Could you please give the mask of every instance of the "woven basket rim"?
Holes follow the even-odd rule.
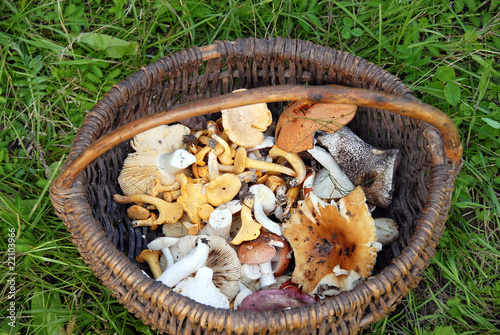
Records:
[[[59,188],[55,181],[51,186],[51,199],[58,212],[68,226],[66,214],[81,224],[77,232],[71,231],[76,238],[89,244],[95,243],[96,247],[91,251],[117,278],[126,283],[130,290],[125,295],[140,292],[150,297],[164,297],[163,303],[171,314],[182,320],[187,319],[193,324],[205,324],[208,317],[216,325],[211,328],[222,331],[228,321],[238,323],[238,315],[242,315],[255,321],[251,326],[256,332],[263,327],[267,330],[285,330],[280,328],[278,315],[284,314],[286,319],[294,320],[297,312],[314,317],[316,322],[331,317],[331,313],[325,314],[325,309],[318,306],[326,306],[333,314],[350,315],[360,308],[371,308],[371,314],[358,320],[361,329],[374,321],[378,317],[387,313],[383,310],[379,312],[372,302],[378,299],[397,285],[401,285],[402,291],[409,290],[407,284],[400,282],[402,277],[413,269],[420,268],[417,264],[422,256],[422,250],[429,247],[429,243],[434,243],[433,236],[440,233],[438,226],[434,224],[440,216],[446,215],[446,194],[445,190],[453,180],[460,167],[460,163],[447,161],[435,165],[431,173],[431,181],[428,198],[408,245],[379,273],[367,279],[352,290],[307,306],[281,311],[276,313],[220,310],[200,304],[174,292],[169,288],[143,275],[141,271],[105,238],[99,223],[93,218],[90,206],[84,209],[72,207],[73,202],[81,203],[85,192],[84,174],[79,174],[73,184],[68,188]],[[153,76],[136,74],[140,72],[151,74],[144,69],[152,69],[162,63],[172,62],[173,55],[163,58],[145,67],[115,86],[114,92],[127,96],[132,93],[128,91],[128,81],[135,81],[144,76],[149,79],[143,88],[148,89],[159,80]],[[229,42],[219,42],[201,48],[195,47],[179,52],[196,54],[198,59],[210,59],[217,56],[214,50]],[[89,140],[81,136],[79,131],[72,146],[73,153],[66,162],[65,167],[78,156],[75,144],[80,149],[90,145]],[[118,108],[109,97],[109,92],[94,108],[101,108],[108,103],[113,108]],[[434,176],[443,173],[451,177],[447,180],[437,180]],[[178,305],[184,308],[196,306],[189,313],[185,310],[179,310]],[[398,300],[402,298],[396,294],[393,299]],[[241,39],[231,43],[244,43]],[[245,39],[244,41],[253,41],[256,39]],[[152,302],[152,307],[156,304],[158,300]],[[176,304],[168,303],[175,300]],[[435,248],[434,244],[429,248]]]

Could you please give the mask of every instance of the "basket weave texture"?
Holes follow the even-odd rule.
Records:
[[[65,223],[80,253],[93,272],[121,303],[146,324],[169,334],[234,333],[355,334],[394,310],[411,288],[416,287],[435,252],[447,218],[454,181],[461,165],[444,158],[440,133],[428,123],[372,107],[359,107],[357,116],[348,126],[365,141],[381,148],[399,148],[403,156],[396,177],[396,189],[391,206],[377,214],[393,218],[400,226],[400,238],[380,252],[373,276],[352,290],[307,306],[276,312],[252,312],[215,309],[195,302],[173,292],[167,287],[143,275],[140,270],[146,268],[134,259],[157,234],[146,227],[132,228],[124,207],[114,202],[111,196],[122,193],[117,180],[122,163],[131,150],[128,140],[101,155],[87,166],[68,189],[54,183],[51,187],[51,198],[57,214]],[[169,56],[143,68],[115,86],[98,102],[87,116],[75,138],[65,168],[90,145],[104,135],[134,120],[181,103],[218,96],[240,88],[251,88],[287,84],[325,85],[335,84],[378,91],[412,98],[412,93],[399,79],[371,63],[347,53],[303,41],[277,38],[261,39],[248,38],[234,42],[220,41],[202,48],[194,47]],[[285,102],[269,104],[275,116],[284,108]]]

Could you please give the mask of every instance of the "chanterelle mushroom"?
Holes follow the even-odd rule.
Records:
[[[130,143],[135,152],[128,155],[124,162],[123,168],[118,178],[118,181],[122,190],[125,195],[142,194],[148,194],[154,185],[154,180],[158,179],[162,185],[169,185],[175,182],[176,174],[196,162],[195,156],[186,151],[187,147],[183,142],[183,135],[190,135],[190,129],[181,125],[173,125],[171,126],[160,126],[141,133],[135,136]]]
[[[365,201],[365,196],[361,188],[357,187],[347,196],[339,200],[338,205],[333,201],[329,206],[311,192],[284,224],[284,235],[291,245],[294,252],[296,265],[292,278],[293,282],[302,285],[302,292],[312,294],[318,293],[325,294],[337,293],[341,290],[347,290],[354,287],[356,279],[365,278],[369,276],[375,264],[377,253],[381,246],[376,242],[376,238],[374,223]]]
[[[264,140],[264,131],[268,128],[272,121],[272,114],[265,103],[257,103],[259,104],[254,104],[221,111],[222,115],[222,121],[223,127],[230,140],[240,146],[246,148],[250,148],[258,145]]]
[[[213,180],[208,183],[205,189],[205,194],[208,201],[211,205],[216,206],[226,203],[232,200],[237,195],[240,190],[242,184],[240,180],[236,175],[230,173],[226,173],[219,176]]]

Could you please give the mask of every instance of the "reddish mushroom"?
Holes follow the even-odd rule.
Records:
[[[260,278],[260,283],[262,287],[266,287],[276,283],[274,275],[278,276],[284,273],[290,263],[291,255],[291,248],[287,241],[283,238],[275,234],[268,232],[262,232],[259,237],[252,241],[243,242],[238,249],[238,256],[242,264],[259,264],[262,275]],[[272,263],[276,258],[276,266],[273,267]],[[275,250],[279,247],[279,251]]]
[[[331,133],[336,131],[346,124],[351,121],[355,114],[357,106],[341,104],[316,104],[304,101],[296,101],[287,106],[281,115],[277,123],[275,136],[276,138],[276,146],[290,153],[298,153],[313,148],[313,136],[316,131],[323,130]]]

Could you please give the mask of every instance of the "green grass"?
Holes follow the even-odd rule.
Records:
[[[276,36],[297,38],[347,51],[371,61],[401,78],[421,100],[446,112],[458,127],[464,148],[464,166],[457,180],[449,221],[437,253],[418,288],[412,291],[397,310],[369,328],[375,334],[498,334],[500,326],[500,204],[498,199],[500,190],[500,1],[459,0],[454,2],[425,0],[409,1],[255,1],[143,1],[10,1],[0,3],[0,217],[1,283],[12,278],[8,266],[8,233],[14,230],[16,235],[15,269],[16,327],[9,326],[9,319],[0,319],[0,334],[155,334],[115,301],[108,289],[102,286],[83,262],[62,222],[55,215],[48,196],[48,186],[57,175],[86,112],[117,82],[161,57],[191,46],[208,44],[218,39]],[[8,315],[9,285],[0,287],[1,315]],[[106,48],[95,32],[114,38],[115,48]]]

